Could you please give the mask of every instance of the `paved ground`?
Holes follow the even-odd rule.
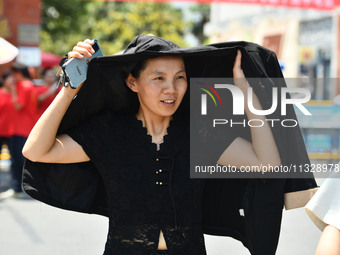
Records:
[[[32,200],[21,200],[13,198],[11,198],[0,201],[0,255],[20,255],[24,254],[31,255],[65,255],[97,255],[102,254],[106,238],[107,228],[107,219],[101,216],[81,214],[62,210],[48,206],[42,203]],[[281,236],[278,248],[277,255],[313,255],[321,233],[311,222],[302,208],[284,212],[282,226]],[[222,237],[207,236],[205,236],[208,255],[249,255],[250,253],[243,247],[241,243],[230,238]],[[0,171],[0,184],[6,174]]]

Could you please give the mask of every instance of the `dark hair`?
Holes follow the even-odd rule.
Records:
[[[15,63],[11,68],[12,71],[15,72],[19,72],[26,78],[31,79],[28,69],[29,68],[25,65],[19,63]]]
[[[146,67],[146,62],[151,58],[146,58],[148,59],[144,59],[138,62],[131,72],[131,74],[133,77],[138,79],[140,75],[141,71],[143,71]]]
[[[8,71],[5,71],[2,75],[0,79],[0,89],[2,87],[5,80],[12,74],[10,70],[6,70]]]
[[[4,80],[6,79],[12,74],[10,70],[8,70],[3,73],[1,78]]]

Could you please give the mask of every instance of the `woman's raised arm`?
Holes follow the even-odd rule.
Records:
[[[255,119],[259,119],[263,121],[264,125],[260,127],[250,127],[252,142],[250,142],[238,136],[222,154],[218,161],[218,164],[235,166],[237,168],[249,166],[271,166],[273,167],[281,165],[281,160],[272,132],[265,116],[256,115],[250,111],[247,104],[247,100],[245,100],[245,110],[248,120]],[[242,90],[245,99],[248,97],[248,89],[250,86],[241,68],[241,52],[238,50],[233,69],[234,79],[235,85]],[[252,91],[253,103],[254,108],[260,110],[262,109],[261,105],[257,96]]]
[[[32,161],[51,163],[70,163],[81,162],[90,160],[80,145],[67,135],[63,134],[57,137],[57,133],[60,123],[73,99],[76,95],[81,87],[81,84],[76,90],[69,87],[64,87],[58,94],[55,99],[37,122],[30,134],[25,144],[22,152],[25,157]],[[88,39],[83,42],[79,42],[68,55],[69,58],[75,57],[76,58],[90,57],[94,51],[91,46],[94,42]]]

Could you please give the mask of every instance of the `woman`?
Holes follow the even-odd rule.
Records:
[[[106,112],[72,130],[57,135],[59,125],[72,101],[81,90],[81,86],[74,90],[68,87],[63,88],[32,130],[23,150],[23,155],[31,161],[61,163],[71,163],[92,161],[102,177],[108,198],[110,223],[108,237],[104,254],[206,254],[201,223],[201,199],[204,181],[189,179],[189,139],[188,116],[179,114],[182,100],[187,90],[187,79],[186,68],[182,57],[173,56],[158,56],[141,61],[125,78],[125,84],[132,91],[137,94],[139,107],[135,114],[116,114]],[[266,121],[262,128],[251,128],[252,143],[240,137],[229,139],[217,163],[234,165],[235,167],[257,165],[280,165],[280,157],[269,126]],[[241,52],[238,51],[233,70],[236,85],[247,95],[249,86],[241,68]],[[94,42],[86,40],[77,44],[67,56],[77,58],[90,57],[94,52],[91,46]],[[253,115],[245,104],[245,110],[248,118],[265,119],[265,117]],[[252,94],[255,109],[262,109],[257,96]],[[168,41],[158,47],[179,48]],[[244,153],[248,156],[243,158]]]

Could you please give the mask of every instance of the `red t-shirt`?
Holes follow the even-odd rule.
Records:
[[[52,102],[56,96],[59,91],[60,91],[62,87],[59,87],[55,93],[44,100],[38,105],[36,113],[36,119],[37,121],[40,117]],[[35,93],[37,98],[41,95],[47,92],[50,89],[46,86],[35,86],[34,89]]]
[[[36,117],[35,119],[36,109],[37,111],[36,97],[34,91],[34,86],[32,82],[28,80],[24,80],[16,84],[17,94],[17,102],[23,107],[20,110],[16,109],[14,111],[14,135],[28,137],[29,134],[35,123]]]
[[[11,93],[7,92],[2,89],[0,89],[0,137],[10,137],[13,133],[13,114],[14,110],[12,102],[12,97]]]

